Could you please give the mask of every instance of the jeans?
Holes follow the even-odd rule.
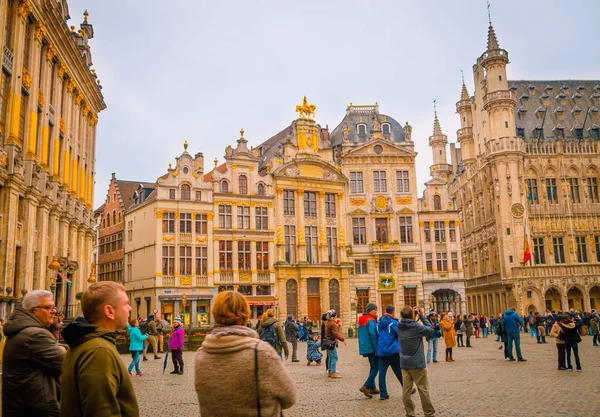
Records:
[[[337,349],[335,346],[333,350],[328,350],[329,356],[329,372],[332,373],[336,373],[337,371],[337,366],[338,358]]]
[[[598,343],[598,342],[600,339],[600,333],[597,333],[593,335],[593,345],[599,344]]]
[[[558,355],[558,367],[561,368],[566,368],[566,362],[565,364],[566,356],[566,348],[564,343],[558,343],[556,344]]]
[[[536,326],[532,325],[530,325],[530,337],[533,337],[537,335],[537,331]]]
[[[396,377],[402,386],[403,383],[402,372],[400,368],[400,360],[399,353],[395,353],[388,356],[383,356],[379,358],[379,382],[380,396],[381,398],[388,397],[386,381],[387,369],[391,367]]]
[[[467,342],[466,346],[468,347],[471,347],[471,343],[470,342],[471,337],[468,333],[466,336],[466,344]]]
[[[456,337],[457,343],[457,347],[464,347],[463,336],[463,334],[457,334]]]
[[[326,359],[325,363],[326,365],[326,369],[329,373],[330,371],[330,355],[329,350],[326,350]]]
[[[367,388],[372,390],[376,390],[375,379],[377,376],[379,369],[379,357],[374,353],[367,355],[368,361],[369,359],[370,369],[369,374],[367,379],[363,385]]]
[[[437,350],[438,346],[439,338],[435,337],[432,337],[432,338],[428,340],[427,359],[427,361],[431,360],[432,352],[432,347],[433,349],[433,360],[437,362]]]
[[[566,346],[566,352],[567,368],[572,369],[571,356],[571,351],[573,351],[577,369],[581,369],[581,366],[578,353],[578,346],[579,345],[575,344],[573,346],[567,345]]]
[[[128,368],[128,372],[131,373],[135,365],[136,373],[141,373],[140,366],[139,367],[140,357],[140,351],[132,351],[132,361],[129,366]]]
[[[520,333],[518,332],[516,333],[508,333],[507,336],[507,346],[508,346],[507,350],[510,355],[511,358],[513,358],[512,350],[513,342],[514,341],[516,353],[519,360],[523,359],[521,352],[520,345]]]
[[[173,349],[171,350],[172,356],[172,361],[174,366],[174,370],[183,372],[183,368],[184,364],[182,354],[182,350],[180,349]]]
[[[482,330],[482,334],[484,338],[487,338],[488,336],[488,331],[487,327],[483,327]]]

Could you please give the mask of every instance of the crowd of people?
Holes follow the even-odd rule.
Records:
[[[132,381],[133,376],[143,376],[140,365],[150,345],[156,360],[164,345],[162,337],[164,322],[153,316],[145,320],[131,318],[131,309],[125,289],[121,284],[106,281],[93,284],[84,293],[80,303],[83,315],[65,326],[56,314],[53,293],[40,290],[28,292],[6,323],[0,318],[0,351],[2,355],[2,416],[139,416],[139,409]],[[490,317],[474,314],[459,316],[452,313],[431,311],[427,314],[420,308],[403,307],[396,318],[394,305],[387,305],[381,317],[376,303],[369,303],[357,324],[359,354],[368,359],[369,373],[359,391],[368,398],[378,395],[380,400],[388,400],[387,372],[390,368],[402,388],[402,399],[407,416],[415,415],[412,395],[418,391],[425,416],[436,414],[429,393],[426,365],[438,362],[439,339],[443,339],[446,362],[455,362],[453,348],[472,348],[471,338],[485,338],[494,333],[507,361],[524,361],[520,346],[521,334],[529,334],[541,344],[547,343],[546,336],[555,338],[558,370],[582,370],[578,346],[583,337],[590,336],[593,347],[599,346],[599,316],[593,309],[589,314],[578,311],[533,313],[521,318],[512,307],[500,315]],[[327,378],[341,379],[338,369],[338,348],[347,341],[341,334],[341,323],[335,310],[330,310],[322,317],[320,335],[306,317],[297,321],[290,314],[284,322],[277,321],[273,309],[267,309],[254,328],[250,322],[250,310],[247,299],[239,292],[225,291],[218,294],[213,301],[214,328],[194,357],[196,389],[202,416],[231,415],[279,415],[297,401],[296,387],[283,361],[289,359],[291,349],[292,362],[298,362],[298,342],[307,342],[306,364],[321,366],[324,354]],[[174,369],[171,374],[182,375],[184,371],[183,355],[184,339],[181,318],[175,317],[169,344]],[[127,368],[116,348],[117,331],[127,327],[132,360]],[[222,378],[233,374],[236,378]]]

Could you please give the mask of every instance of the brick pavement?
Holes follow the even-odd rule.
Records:
[[[600,348],[593,348],[591,338],[584,337],[580,349],[583,372],[556,371],[556,350],[553,338],[545,345],[539,345],[527,335],[522,334],[522,352],[528,363],[506,362],[493,336],[487,339],[472,339],[474,349],[454,348],[455,363],[444,363],[444,343],[440,341],[439,348],[441,363],[428,366],[431,397],[439,416],[559,416],[579,417],[600,415],[599,392],[597,370],[600,364]],[[376,395],[373,399],[366,398],[358,390],[366,378],[368,367],[367,360],[359,356],[356,339],[351,339],[346,347],[340,347],[338,369],[343,375],[343,379],[333,380],[326,377],[324,367],[306,366],[306,362],[285,363],[296,382],[299,393],[297,404],[284,413],[287,417],[328,416],[355,416],[404,416],[400,387],[390,369],[387,377],[390,400],[381,402]],[[143,416],[198,416],[197,398],[194,389],[193,352],[185,352],[184,358],[187,368],[184,376],[167,375],[172,369],[171,362],[164,377],[161,373],[163,360],[142,362],[142,370],[146,375],[133,378]],[[417,393],[414,398],[418,415],[423,415]],[[305,356],[305,343],[299,343],[299,359]],[[554,386],[559,389],[559,398],[552,399]],[[129,363],[130,357],[123,354],[123,360]]]

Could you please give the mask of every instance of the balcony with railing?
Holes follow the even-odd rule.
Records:
[[[600,276],[600,264],[564,264],[562,265],[544,265],[528,266],[514,267],[511,269],[512,277],[517,279],[528,278],[564,278],[569,277],[596,276]]]
[[[483,98],[484,109],[488,110],[493,104],[500,104],[504,102],[508,102],[509,104],[516,105],[516,95],[513,91],[509,90],[502,90],[500,91],[496,91],[486,94]]]
[[[382,243],[375,241],[371,243],[371,249],[373,253],[390,253],[399,252],[400,250],[400,245],[398,241],[396,241],[389,243]]]
[[[489,285],[495,284],[499,284],[503,281],[500,273],[491,274],[468,279],[465,282],[465,288],[472,288]]]
[[[472,139],[473,137],[473,131],[472,127],[466,127],[457,130],[457,137],[459,142],[463,141],[461,140]]]
[[[196,276],[195,279],[195,286],[201,286],[205,287],[209,285],[208,282],[208,276]]]
[[[223,270],[219,273],[218,281],[221,283],[233,283],[233,278],[234,276],[233,271],[229,271]]]
[[[12,75],[12,71],[13,65],[14,55],[12,51],[4,45],[3,54],[2,67],[10,74]]]
[[[182,244],[191,244],[192,242],[192,234],[190,233],[180,233],[179,236],[179,242]]]
[[[175,286],[175,276],[163,276],[160,281],[159,286],[165,287],[169,286],[171,287]]]
[[[257,282],[262,283],[266,283],[270,282],[270,277],[271,275],[269,271],[258,271],[257,274]]]

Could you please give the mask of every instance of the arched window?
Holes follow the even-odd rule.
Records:
[[[297,284],[295,280],[291,279],[286,282],[286,298],[287,314],[291,314],[295,317],[297,317]]]
[[[329,299],[330,309],[333,309],[337,312],[341,311],[340,310],[339,285],[339,283],[336,279],[332,279],[329,283]]]
[[[114,226],[117,222],[116,221],[116,210],[113,210],[112,217],[112,223]]]
[[[247,194],[248,192],[248,184],[247,177],[244,175],[240,175],[238,179],[239,190],[239,194]]]
[[[106,218],[106,227],[110,227],[110,213],[107,213]]]
[[[263,196],[261,195],[265,195],[265,185],[263,183],[259,183],[257,187],[257,194]]]
[[[227,180],[222,180],[220,184],[220,192],[223,193],[228,193],[229,191],[229,185]]]
[[[190,200],[191,198],[191,189],[189,185],[187,184],[183,184],[181,187],[180,192],[180,196],[181,200]]]
[[[118,216],[118,221],[120,224],[121,220],[121,214],[119,211]]]
[[[442,209],[441,204],[441,198],[440,196],[436,194],[433,199],[434,210],[440,210]]]
[[[391,125],[388,123],[382,123],[381,126],[382,134],[385,135],[389,135],[391,132]]]
[[[358,124],[357,127],[357,131],[358,135],[363,137],[366,136],[367,132],[367,128],[366,124],[362,123],[364,124]]]

